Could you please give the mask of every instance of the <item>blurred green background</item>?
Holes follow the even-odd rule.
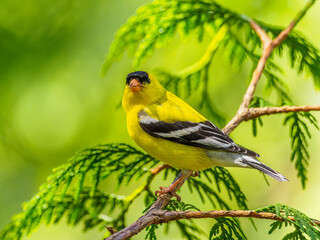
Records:
[[[109,46],[117,29],[132,15],[138,7],[152,1],[98,0],[87,1],[49,0],[1,0],[0,5],[0,206],[0,229],[9,221],[11,216],[21,210],[21,203],[30,199],[51,172],[51,169],[63,163],[77,151],[100,143],[123,142],[134,144],[127,134],[125,126],[125,115],[122,109],[117,107],[121,99],[126,75],[132,70],[131,59],[126,57],[113,65],[106,77],[100,77],[100,69]],[[265,163],[284,174],[291,181],[287,183],[279,183],[270,179],[270,186],[266,185],[262,176],[259,172],[243,169],[231,169],[247,196],[252,209],[276,203],[282,203],[298,209],[314,218],[320,218],[320,209],[318,203],[320,193],[318,189],[320,164],[320,133],[310,126],[313,138],[310,142],[311,162],[309,168],[309,179],[306,190],[302,189],[293,166],[289,161],[290,155],[289,129],[282,126],[283,116],[279,116],[264,117],[264,127],[258,131],[258,137],[252,137],[251,123],[243,123],[231,134],[235,141],[260,153]],[[220,111],[229,119],[233,116],[242,98],[250,69],[250,64],[239,71],[230,71],[230,66],[215,56],[211,70],[211,95]],[[225,1],[219,0],[221,4],[239,12],[266,22],[284,26],[288,24],[292,18],[306,2],[295,0]],[[172,43],[158,51],[140,69],[150,71],[155,68],[162,67],[173,70],[180,70],[198,60],[210,39],[206,38],[202,43],[197,43],[196,38],[184,39],[177,37]],[[313,87],[312,80],[289,69],[286,57],[279,61],[286,71],[285,77],[295,101],[299,105],[315,105],[320,103],[320,95]],[[26,239],[100,239],[105,231],[92,230],[86,233],[81,232],[81,225],[74,228],[69,227],[63,222],[55,226],[43,227]],[[320,3],[316,3],[300,23],[297,28],[319,48]],[[269,221],[256,220],[259,232],[255,231],[248,221],[243,221],[245,231],[249,239],[272,239],[267,234]],[[181,193],[183,201],[198,204],[203,209],[210,209],[210,206],[202,206],[198,198],[190,196],[184,188]],[[144,208],[142,200],[138,201],[135,211],[131,211],[128,223],[136,219]],[[212,226],[213,220],[198,220],[206,231]],[[154,191],[161,185],[169,184],[170,180],[164,182],[159,178],[152,184]],[[179,232],[173,230],[167,239],[180,239]],[[108,192],[114,191],[114,185],[110,182],[105,185]],[[278,240],[285,232],[279,232],[271,237]],[[129,193],[136,184],[120,192],[124,194]],[[320,113],[315,113],[316,118],[320,121]],[[134,239],[144,239],[142,234]],[[160,238],[163,231],[159,229]]]

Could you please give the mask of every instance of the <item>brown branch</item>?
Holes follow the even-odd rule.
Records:
[[[157,174],[163,170],[171,167],[171,166],[167,164],[163,164],[155,168],[150,169],[150,171],[152,175],[156,175]]]
[[[277,46],[286,39],[288,35],[296,25],[303,17],[309,9],[315,2],[317,0],[310,0],[305,6],[296,16],[292,21],[287,28],[282,31],[274,40],[273,42],[276,48],[276,46]]]
[[[155,203],[150,207],[148,211],[135,222],[118,232],[113,234],[107,238],[105,239],[108,240],[118,240],[127,239],[137,234],[150,225],[153,224],[155,213],[162,210],[169,202],[173,195],[169,194],[164,194],[160,196],[159,196]]]
[[[110,233],[111,235],[119,231],[117,231],[117,230],[112,227],[106,226],[105,226]]]
[[[226,210],[204,211],[171,211],[159,210],[153,213],[154,218],[151,224],[155,224],[166,223],[172,221],[183,219],[204,218],[210,218],[233,217],[240,217],[251,218],[266,219],[280,221],[285,221],[285,218],[276,216],[276,214],[268,212],[258,212],[247,210]],[[312,220],[312,223],[316,225],[320,225],[320,222],[317,220]],[[295,221],[295,218],[292,216],[288,216],[289,220]]]
[[[264,115],[268,115],[281,113],[298,112],[299,112],[320,111],[320,106],[284,106],[280,107],[274,107],[254,108],[249,108],[247,112],[245,120],[253,119]]]
[[[153,224],[157,224],[166,223],[173,221],[184,219],[213,218],[229,217],[250,218],[267,219],[277,221],[285,221],[285,218],[277,216],[276,214],[268,212],[258,212],[247,210],[227,210],[205,211],[171,211],[161,210],[156,207],[148,211],[145,215],[140,218],[134,223],[127,227],[125,231],[118,232],[111,235],[107,240],[118,240],[127,239],[135,235],[147,227]],[[320,226],[320,222],[317,220],[312,220],[312,224]],[[292,216],[288,216],[289,220],[295,221],[295,218]],[[160,208],[164,207],[163,203],[160,207]],[[163,202],[158,199],[157,202]]]
[[[251,19],[250,22],[251,26],[257,34],[262,42],[263,48],[263,52],[254,71],[251,81],[243,98],[243,100],[234,118],[225,126],[223,130],[226,134],[230,134],[242,121],[246,120],[246,114],[247,114],[250,102],[251,101],[258,83],[260,79],[264,69],[267,61],[273,49],[280,45],[287,37],[288,35],[302,18],[310,7],[314,4],[315,0],[310,0],[306,5],[296,16],[288,26],[273,40],[266,33],[255,21]]]
[[[268,115],[280,113],[299,112],[301,112],[320,111],[320,106],[284,106],[280,107],[275,107],[253,108],[245,108],[241,114],[237,114],[227,125],[223,130],[226,134],[228,134],[241,123],[241,122],[246,121],[260,117],[264,115]]]
[[[273,107],[253,108],[249,108],[245,109],[241,115],[236,115],[232,121],[234,125],[238,125],[243,121],[247,121],[264,115],[268,115],[281,113],[298,112],[299,112],[320,111],[320,106],[283,106],[279,107]]]

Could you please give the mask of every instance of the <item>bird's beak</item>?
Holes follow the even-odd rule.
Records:
[[[136,79],[132,79],[130,82],[130,88],[132,92],[137,92],[141,91],[141,83]]]

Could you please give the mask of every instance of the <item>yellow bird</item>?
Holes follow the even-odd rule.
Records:
[[[160,187],[161,191],[157,191],[156,194],[162,194],[170,192],[176,196],[174,190],[176,186],[183,183],[193,172],[210,168],[216,166],[254,168],[268,175],[281,182],[288,181],[284,176],[257,160],[259,154],[238,145],[227,135],[221,130],[182,100],[164,88],[154,76],[142,71],[137,71],[127,75],[122,105],[127,115],[127,127],[130,137],[141,147],[148,153],[155,158],[174,167],[183,170],[169,187]]]

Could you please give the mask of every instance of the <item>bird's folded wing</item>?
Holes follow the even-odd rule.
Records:
[[[149,116],[146,111],[141,110],[138,115],[139,119],[139,124],[144,131],[153,137],[165,139],[169,141],[191,146],[198,147],[210,150],[224,151],[231,152],[239,153],[255,157],[259,157],[259,154],[235,144],[233,140],[227,135],[212,123],[208,121],[199,122],[183,121],[178,121],[171,123],[166,122],[158,119],[154,117]]]

